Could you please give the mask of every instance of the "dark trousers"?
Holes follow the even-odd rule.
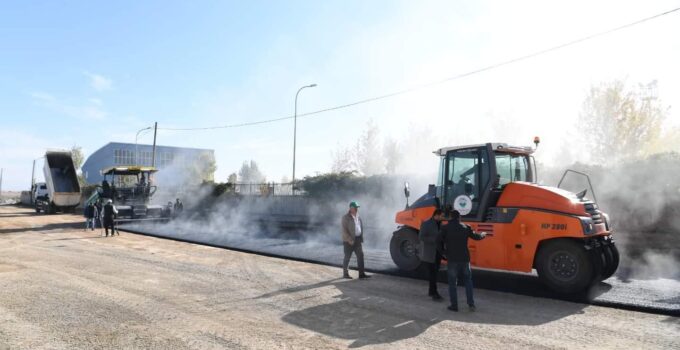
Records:
[[[437,285],[437,281],[438,273],[440,269],[441,259],[441,255],[437,252],[434,263],[426,263],[429,274],[429,288],[428,295],[432,296],[438,294]]]
[[[356,256],[360,276],[365,274],[364,267],[364,256],[362,248],[362,244],[360,240],[356,239],[353,245],[351,245],[347,242],[343,242],[344,252],[343,268],[343,272],[346,276],[348,273],[348,266],[353,251]]]
[[[458,276],[461,276],[465,285],[467,303],[470,307],[474,305],[473,292],[473,287],[471,275],[471,271],[469,262],[454,262],[448,261],[448,278],[450,302],[452,306],[458,307],[457,292],[457,284]]]
[[[106,219],[105,217],[104,222],[105,233],[108,237],[109,227],[111,230],[111,235],[113,236],[115,232],[115,223],[113,219]]]

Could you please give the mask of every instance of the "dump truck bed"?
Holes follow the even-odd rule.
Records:
[[[45,164],[43,169],[49,197],[54,204],[60,207],[66,207],[79,205],[80,199],[80,187],[75,167],[69,151],[47,151],[45,157]]]

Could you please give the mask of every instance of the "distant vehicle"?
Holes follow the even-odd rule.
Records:
[[[45,190],[36,185],[35,194],[35,209],[37,213],[41,211],[50,214],[60,211],[65,212],[74,211],[75,207],[80,203],[81,191],[71,152],[64,150],[48,150],[45,155],[45,161],[43,169],[45,180]]]
[[[48,197],[48,195],[47,186],[45,182],[39,182],[34,185],[31,195],[32,196],[35,209],[38,213],[43,209],[37,205],[38,200],[42,201],[46,201]]]
[[[120,221],[127,221],[145,219],[154,219],[166,217],[164,208],[160,205],[153,205],[149,204],[150,200],[157,189],[156,185],[151,185],[152,175],[158,171],[156,168],[144,166],[121,166],[107,168],[101,171],[104,178],[103,182],[86,202],[86,204],[93,203],[100,199],[104,201],[110,199],[112,200],[118,211],[117,219]]]
[[[458,210],[464,222],[478,231],[486,231],[489,235],[483,241],[469,241],[471,264],[476,267],[510,271],[530,272],[535,268],[540,279],[553,290],[564,293],[573,293],[583,291],[592,285],[613,275],[619,265],[619,253],[612,238],[613,233],[608,215],[600,210],[595,202],[586,197],[587,189],[574,193],[555,187],[543,186],[536,183],[536,163],[531,155],[534,150],[530,147],[516,147],[501,143],[487,143],[478,145],[441,148],[434,153],[440,157],[439,181],[437,185],[430,185],[429,192],[397,214],[396,221],[400,226],[393,236],[390,249],[393,260],[401,270],[416,270],[422,264],[417,255],[418,243],[418,231],[422,222],[430,217],[435,209]],[[410,192],[407,185],[404,191],[408,198]],[[565,175],[577,171],[567,170]],[[539,139],[533,140],[538,146]]]

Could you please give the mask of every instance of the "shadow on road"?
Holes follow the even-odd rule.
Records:
[[[41,226],[30,227],[16,228],[4,229],[0,229],[0,234],[4,234],[26,232],[35,232],[55,230],[61,229],[65,229],[82,228],[84,225],[84,223],[76,222],[71,222],[69,223],[57,223],[49,224]]]
[[[334,287],[340,292],[336,297],[336,301],[288,313],[281,318],[286,322],[327,336],[354,341],[349,347],[354,348],[375,344],[385,344],[418,336],[432,326],[446,320],[454,320],[468,323],[514,325],[538,325],[548,323],[581,312],[586,305],[574,303],[565,303],[552,308],[516,313],[508,317],[508,311],[498,312],[496,310],[480,308],[477,313],[470,313],[463,309],[459,314],[446,310],[447,301],[436,303],[421,295],[413,295],[407,304],[403,299],[410,296],[390,289],[391,285],[381,276],[375,274],[373,279],[368,281],[335,279],[313,284],[289,288],[262,295],[256,298],[270,298],[294,294],[319,288]],[[371,288],[375,288],[375,293],[366,294]],[[442,296],[449,292],[444,288]],[[527,309],[532,309],[531,305],[527,305]]]

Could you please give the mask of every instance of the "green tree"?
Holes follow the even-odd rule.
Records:
[[[626,159],[641,157],[649,154],[661,133],[661,126],[668,112],[668,107],[664,107],[657,96],[657,82],[653,81],[647,84],[639,84],[634,88],[628,88],[623,81],[616,80],[611,82],[605,82],[591,88],[583,104],[579,119],[579,125],[580,133],[584,136],[593,161],[601,164],[616,162]]]
[[[203,181],[214,181],[214,174],[217,169],[216,161],[211,153],[204,153],[199,156],[200,172],[200,176]]]
[[[79,183],[81,187],[87,184],[86,183],[83,173],[82,175],[81,167],[84,161],[84,156],[82,151],[82,147],[75,145],[73,145],[70,150],[72,159],[76,170]]]

